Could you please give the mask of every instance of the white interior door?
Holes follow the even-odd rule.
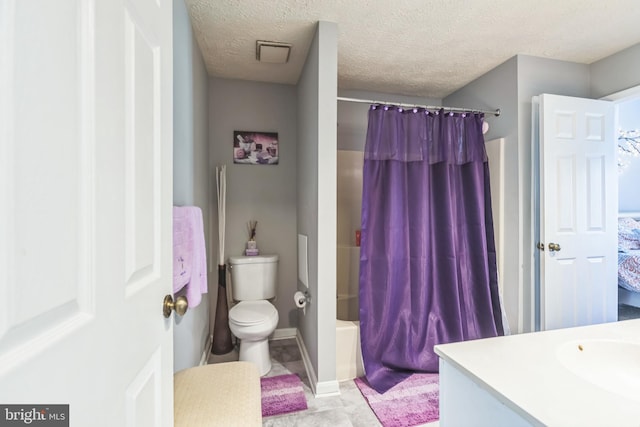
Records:
[[[617,192],[616,151],[613,103],[606,101],[584,99],[545,94],[540,96],[539,165],[540,189],[540,244],[545,246],[540,255],[540,301],[541,329],[553,329],[613,321],[617,320]]]
[[[4,303],[0,315],[0,403],[45,409],[44,405],[69,404],[71,426],[172,426],[172,321],[162,316],[162,297],[171,292],[172,118],[172,2],[151,0],[0,0],[0,239],[0,297]],[[0,410],[0,425],[6,415]]]

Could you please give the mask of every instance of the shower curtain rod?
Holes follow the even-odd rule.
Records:
[[[491,110],[471,109],[454,107],[438,106],[433,106],[410,104],[390,102],[377,101],[364,99],[343,97],[337,97],[337,101],[341,101],[359,103],[376,104],[387,105],[391,105],[408,108],[423,108],[429,110],[437,110],[444,109],[445,111],[458,112],[476,112],[495,115],[497,118],[501,113],[501,109]]]

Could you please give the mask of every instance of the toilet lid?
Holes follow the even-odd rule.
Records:
[[[258,301],[243,301],[234,306],[229,313],[229,318],[235,323],[241,325],[251,325],[260,323],[272,317],[277,312],[274,306],[266,300],[260,300]]]

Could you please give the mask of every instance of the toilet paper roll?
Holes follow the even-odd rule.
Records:
[[[298,308],[303,308],[306,306],[307,300],[306,296],[302,293],[302,292],[298,291],[294,294],[294,299],[295,303]]]

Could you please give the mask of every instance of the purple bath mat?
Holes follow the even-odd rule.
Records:
[[[439,385],[438,381],[439,375],[435,374],[415,374],[393,387],[383,394],[379,394],[373,389],[362,378],[356,378],[354,381],[376,416],[384,427],[407,427],[437,421],[439,417]]]
[[[307,409],[307,403],[303,388],[303,385],[299,377],[295,374],[287,374],[278,376],[261,378],[262,414],[263,417],[288,413]]]

